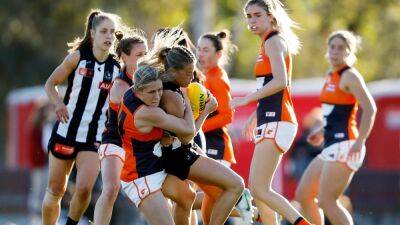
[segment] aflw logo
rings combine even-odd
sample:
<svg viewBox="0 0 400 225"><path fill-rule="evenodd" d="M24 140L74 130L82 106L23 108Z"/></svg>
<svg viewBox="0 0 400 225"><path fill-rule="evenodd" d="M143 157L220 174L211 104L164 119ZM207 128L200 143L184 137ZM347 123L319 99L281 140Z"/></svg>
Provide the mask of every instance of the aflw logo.
<svg viewBox="0 0 400 225"><path fill-rule="evenodd" d="M204 93L201 93L200 96L200 101L199 108L200 106L200 111L203 111L205 107L205 97Z"/></svg>

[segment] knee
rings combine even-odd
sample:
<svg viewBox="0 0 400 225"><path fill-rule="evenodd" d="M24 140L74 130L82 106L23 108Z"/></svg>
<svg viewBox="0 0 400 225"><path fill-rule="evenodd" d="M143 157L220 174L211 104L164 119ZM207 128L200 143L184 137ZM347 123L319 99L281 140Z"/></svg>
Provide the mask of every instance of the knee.
<svg viewBox="0 0 400 225"><path fill-rule="evenodd" d="M235 173L233 173L231 177L230 175L230 179L229 179L224 182L219 186L218 187L223 191L227 191L231 193L234 193L240 196L242 194L245 187L243 179L238 175ZM205 190L204 190L205 192L207 191Z"/></svg>
<svg viewBox="0 0 400 225"><path fill-rule="evenodd" d="M195 190L194 190L190 188L186 191L180 194L179 195L179 202L176 203L178 204L184 208L186 208L191 209L194 203L196 198L196 194Z"/></svg>
<svg viewBox="0 0 400 225"><path fill-rule="evenodd" d="M269 195L271 191L271 189L264 187L258 186L260 185L256 185L252 183L249 185L249 189L252 196L255 200L263 199L262 195L263 196L268 198Z"/></svg>
<svg viewBox="0 0 400 225"><path fill-rule="evenodd" d="M47 189L42 203L42 208L54 206L52 205L56 204L59 204L65 192L65 189L60 189L48 187Z"/></svg>
<svg viewBox="0 0 400 225"><path fill-rule="evenodd" d="M89 198L90 198L91 194L92 188L90 185L84 184L79 184L81 185L77 185L75 189L75 196L76 194L78 198L83 200Z"/></svg>
<svg viewBox="0 0 400 225"><path fill-rule="evenodd" d="M331 207L335 205L336 203L336 199L334 197L326 195L327 194L322 194L318 195L318 206L325 211L329 211Z"/></svg>
<svg viewBox="0 0 400 225"><path fill-rule="evenodd" d="M118 195L120 188L120 184L118 183L114 183L112 184L108 184L103 186L102 195L104 195L105 198L110 199L116 199Z"/></svg>
<svg viewBox="0 0 400 225"><path fill-rule="evenodd" d="M294 200L300 203L300 204L304 204L304 203L309 201L313 199L313 198L309 196L304 192L302 187L297 187L296 192L295 190L295 195Z"/></svg>
<svg viewBox="0 0 400 225"><path fill-rule="evenodd" d="M242 195L245 188L244 180L241 178L240 177L240 181L238 185L238 192L241 196Z"/></svg>
<svg viewBox="0 0 400 225"><path fill-rule="evenodd" d="M46 196L51 198L56 199L60 198L61 199L64 195L66 191L66 187L63 185L59 185L55 183L50 183L47 188L46 191Z"/></svg>
<svg viewBox="0 0 400 225"><path fill-rule="evenodd" d="M189 189L191 190L186 193L186 198L190 199L190 202L194 203L195 199L196 199L196 195L197 195L195 190L193 189Z"/></svg>
<svg viewBox="0 0 400 225"><path fill-rule="evenodd" d="M259 196L261 196L261 191L265 191L263 190L262 190L255 185L254 184L250 184L249 187L250 192L252 197L256 200L260 198Z"/></svg>
<svg viewBox="0 0 400 225"><path fill-rule="evenodd" d="M231 187L230 186L231 191L232 191L238 194L239 196L242 195L243 191L244 191L245 185L243 179L239 176L238 175L231 181L233 181Z"/></svg>

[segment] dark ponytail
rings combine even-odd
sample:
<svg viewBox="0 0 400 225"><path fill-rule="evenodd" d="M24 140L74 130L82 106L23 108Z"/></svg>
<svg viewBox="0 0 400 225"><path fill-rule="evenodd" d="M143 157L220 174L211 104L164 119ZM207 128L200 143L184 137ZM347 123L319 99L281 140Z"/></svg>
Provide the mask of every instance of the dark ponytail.
<svg viewBox="0 0 400 225"><path fill-rule="evenodd" d="M219 32L215 35L221 39L223 39L227 37L227 32L224 30Z"/></svg>
<svg viewBox="0 0 400 225"><path fill-rule="evenodd" d="M116 39L119 41L121 41L124 36L123 32L121 31L116 31L115 34Z"/></svg>
<svg viewBox="0 0 400 225"><path fill-rule="evenodd" d="M91 11L87 18L86 24L85 35L83 38L75 38L73 42L67 43L68 47L70 47L69 52L71 52L84 48L92 48L92 43L91 32L92 28L94 30L103 20L108 19L116 23L117 18L120 18L116 15L102 12L101 10L96 9Z"/></svg>
<svg viewBox="0 0 400 225"><path fill-rule="evenodd" d="M207 33L201 36L201 38L206 38L211 41L216 51L216 52L221 51L222 51L222 57L219 64L222 66L228 63L230 59L230 57L236 50L237 52L237 46L232 43L230 39L230 33L229 31L225 29L221 31L216 33Z"/></svg>
<svg viewBox="0 0 400 225"><path fill-rule="evenodd" d="M145 44L147 47L147 40L146 40L144 32L138 29L136 29L124 28L124 31L116 31L115 34L116 39L117 39L115 51L116 55L120 58L122 54L123 53L127 55L130 55L132 49L135 44Z"/></svg>
<svg viewBox="0 0 400 225"><path fill-rule="evenodd" d="M158 57L160 64L164 64L165 65L167 61L167 58L169 51L170 53L171 47L163 47L165 48L160 49L158 53Z"/></svg>

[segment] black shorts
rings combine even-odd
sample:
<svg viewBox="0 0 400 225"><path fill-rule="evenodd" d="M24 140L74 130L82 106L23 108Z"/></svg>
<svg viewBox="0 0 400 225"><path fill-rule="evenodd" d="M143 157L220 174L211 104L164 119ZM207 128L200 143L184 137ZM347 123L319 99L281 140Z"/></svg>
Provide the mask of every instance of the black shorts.
<svg viewBox="0 0 400 225"><path fill-rule="evenodd" d="M63 137L57 134L53 134L50 139L48 145L48 151L52 153L56 158L63 159L73 159L76 157L79 152L86 151L97 152L100 142L86 143L85 143L70 141Z"/></svg>
<svg viewBox="0 0 400 225"><path fill-rule="evenodd" d="M189 174L190 168L194 163L200 156L197 152L193 149L191 143L186 145L182 145L176 149L172 149L172 146L166 147L162 147L162 155L161 159L166 173L173 175L177 177L182 180L186 180Z"/></svg>

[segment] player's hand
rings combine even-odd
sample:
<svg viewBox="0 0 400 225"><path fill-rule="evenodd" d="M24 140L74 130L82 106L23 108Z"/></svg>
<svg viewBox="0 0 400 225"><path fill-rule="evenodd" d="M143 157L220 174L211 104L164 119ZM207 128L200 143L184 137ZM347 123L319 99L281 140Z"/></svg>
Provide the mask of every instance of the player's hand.
<svg viewBox="0 0 400 225"><path fill-rule="evenodd" d="M58 101L55 106L55 110L57 118L57 120L61 122L62 123L67 123L69 119L69 116L68 111L66 106L63 102L59 101Z"/></svg>
<svg viewBox="0 0 400 225"><path fill-rule="evenodd" d="M249 105L249 102L247 98L245 97L235 97L237 98L233 98L230 103L230 107L233 111L234 110L238 107L247 105L248 103Z"/></svg>
<svg viewBox="0 0 400 225"><path fill-rule="evenodd" d="M353 162L358 162L361 156L361 151L365 144L365 142L366 141L357 139L352 146L349 152L347 157L348 161Z"/></svg>
<svg viewBox="0 0 400 225"><path fill-rule="evenodd" d="M242 131L242 135L248 140L250 140L250 141L254 139L254 133L253 133L255 128L256 128L257 121L255 116L253 116L249 118L248 119L246 122Z"/></svg>
<svg viewBox="0 0 400 225"><path fill-rule="evenodd" d="M218 103L215 97L209 92L208 96L208 100L205 106L205 110L204 108L205 113L209 114L215 111L218 107Z"/></svg>
<svg viewBox="0 0 400 225"><path fill-rule="evenodd" d="M313 131L308 135L307 140L309 144L316 147L321 146L324 141L324 132L323 128L321 128Z"/></svg>

